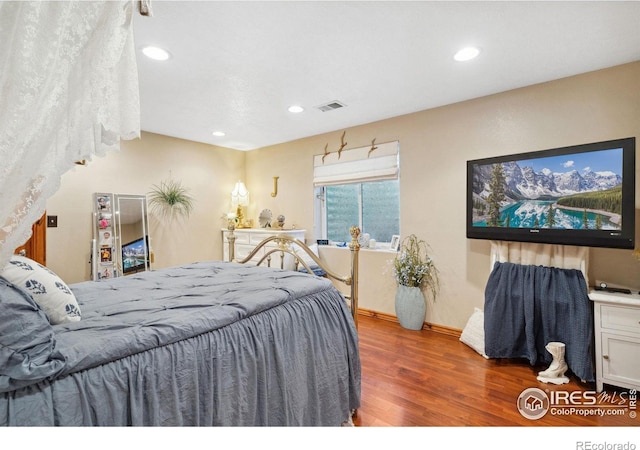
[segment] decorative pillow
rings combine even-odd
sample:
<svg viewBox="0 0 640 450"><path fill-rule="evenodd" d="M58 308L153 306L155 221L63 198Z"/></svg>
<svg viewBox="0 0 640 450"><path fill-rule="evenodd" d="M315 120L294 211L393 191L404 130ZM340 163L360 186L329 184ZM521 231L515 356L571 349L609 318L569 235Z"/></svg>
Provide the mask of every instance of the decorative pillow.
<svg viewBox="0 0 640 450"><path fill-rule="evenodd" d="M75 296L68 286L52 271L31 259L17 255L13 255L9 263L0 273L0 276L27 292L46 314L52 325L68 322L79 321L81 317L81 312Z"/></svg>
<svg viewBox="0 0 640 450"><path fill-rule="evenodd" d="M485 352L484 329L484 312L478 308L474 308L474 312L468 321L460 337L460 341L467 345L484 357L488 359L488 357Z"/></svg>
<svg viewBox="0 0 640 450"><path fill-rule="evenodd" d="M295 252L300 258L303 261L312 269L318 266L317 264L307 252L298 246L297 245L294 249ZM318 248L318 244L313 244L308 246L308 247L313 253L316 257L319 257ZM305 270L303 264L299 263L298 270Z"/></svg>
<svg viewBox="0 0 640 450"><path fill-rule="evenodd" d="M55 348L56 344L53 329L45 314L27 293L0 277L0 345L0 392L8 392L56 375L64 369L65 365L64 357Z"/></svg>
<svg viewBox="0 0 640 450"><path fill-rule="evenodd" d="M309 265L312 269L317 266L316 262L312 259L310 255L297 244L292 244L291 250L298 256L298 271L306 271L300 260L302 260ZM283 266L285 270L295 270L295 265L296 259L293 255L285 254L284 264ZM313 244L308 248L317 256L319 256L317 244Z"/></svg>

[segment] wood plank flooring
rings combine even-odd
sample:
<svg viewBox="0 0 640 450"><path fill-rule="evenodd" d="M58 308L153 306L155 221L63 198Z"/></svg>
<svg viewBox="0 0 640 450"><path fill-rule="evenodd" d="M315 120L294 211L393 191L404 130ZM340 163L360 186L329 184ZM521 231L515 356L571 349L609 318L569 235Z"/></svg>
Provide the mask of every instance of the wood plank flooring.
<svg viewBox="0 0 640 450"><path fill-rule="evenodd" d="M618 401L625 399L624 415L585 415L588 411L583 407L573 412L564 407L555 409L560 413L552 414L551 409L540 419L532 420L523 416L517 408L517 400L524 389L536 387L546 392L555 391L573 392L582 398L584 392L595 392L595 384L584 383L572 376L569 384L559 386L537 382L537 372L547 367L531 367L526 360L487 360L459 341L458 337L427 330L413 331L404 329L397 323L372 317L359 316L359 338L362 368L362 404L354 420L354 425L364 427L490 426L558 426L562 427L591 426L624 427L640 425L640 419L632 417L628 399L629 392L606 387L610 397L601 409L609 414L622 411Z"/></svg>

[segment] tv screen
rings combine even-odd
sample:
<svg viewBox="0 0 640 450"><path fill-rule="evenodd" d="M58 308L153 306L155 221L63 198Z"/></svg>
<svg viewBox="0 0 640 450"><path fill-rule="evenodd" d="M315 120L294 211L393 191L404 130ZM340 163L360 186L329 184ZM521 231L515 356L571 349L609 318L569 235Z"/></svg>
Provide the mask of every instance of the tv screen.
<svg viewBox="0 0 640 450"><path fill-rule="evenodd" d="M122 266L124 275L145 270L148 263L149 254L148 249L148 240L141 238L123 245L122 246Z"/></svg>
<svg viewBox="0 0 640 450"><path fill-rule="evenodd" d="M635 137L615 140L467 161L467 238L630 249L634 248L635 220Z"/></svg>

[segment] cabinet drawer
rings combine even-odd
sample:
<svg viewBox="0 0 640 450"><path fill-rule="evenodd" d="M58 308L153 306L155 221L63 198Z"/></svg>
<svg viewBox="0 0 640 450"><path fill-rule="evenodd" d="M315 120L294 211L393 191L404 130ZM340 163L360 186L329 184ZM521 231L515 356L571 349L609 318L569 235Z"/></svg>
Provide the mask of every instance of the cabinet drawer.
<svg viewBox="0 0 640 450"><path fill-rule="evenodd" d="M640 309L621 306L605 305L600 305L601 328L621 330L640 333Z"/></svg>
<svg viewBox="0 0 640 450"><path fill-rule="evenodd" d="M235 248L235 255L236 259L242 259L246 258L249 254L255 247L250 245L238 244ZM258 256L260 255L255 255Z"/></svg>
<svg viewBox="0 0 640 450"><path fill-rule="evenodd" d="M250 238L248 234L238 233L234 233L235 237L236 237L235 242L237 244L249 244L250 242ZM228 237L229 233L225 232L224 235L224 240L226 244L228 241Z"/></svg>
<svg viewBox="0 0 640 450"><path fill-rule="evenodd" d="M256 233L254 234L250 234L250 244L254 245L255 246L261 242L265 239L273 235L269 234L261 233Z"/></svg>

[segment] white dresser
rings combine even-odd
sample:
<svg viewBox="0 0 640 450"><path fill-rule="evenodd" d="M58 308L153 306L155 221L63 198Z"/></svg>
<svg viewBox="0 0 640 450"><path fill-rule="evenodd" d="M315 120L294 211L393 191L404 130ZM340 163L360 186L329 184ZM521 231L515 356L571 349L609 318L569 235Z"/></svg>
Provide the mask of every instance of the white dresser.
<svg viewBox="0 0 640 450"><path fill-rule="evenodd" d="M276 235L288 235L305 242L305 230L299 229L283 229L270 228L266 229L258 228L251 228L249 229L238 229L234 230L235 239L235 259L239 260L247 257L252 250L263 240L268 237ZM229 246L227 238L230 232L224 228L222 231L223 247L223 260L229 261ZM256 255L252 260L255 264L265 253L265 249L278 247L275 242L270 242L267 246L260 251ZM270 266L279 268L281 263L279 253L273 253Z"/></svg>
<svg viewBox="0 0 640 450"><path fill-rule="evenodd" d="M598 392L603 391L603 383L629 389L640 389L640 295L636 294L612 293L604 291L592 291L588 294L594 305L595 358L596 368L596 387Z"/></svg>

